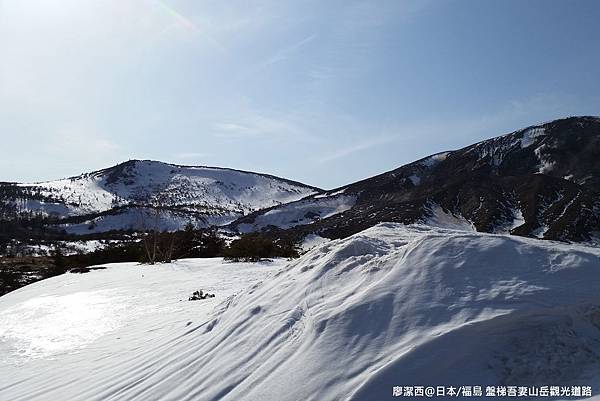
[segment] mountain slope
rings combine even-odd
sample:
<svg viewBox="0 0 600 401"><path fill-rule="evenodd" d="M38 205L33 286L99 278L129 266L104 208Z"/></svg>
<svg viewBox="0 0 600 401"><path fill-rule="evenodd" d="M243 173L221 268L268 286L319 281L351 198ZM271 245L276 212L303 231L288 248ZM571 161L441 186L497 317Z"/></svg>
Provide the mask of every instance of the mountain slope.
<svg viewBox="0 0 600 401"><path fill-rule="evenodd" d="M54 225L76 233L107 231L119 229L142 228L142 224L155 224L153 220L157 207L162 210L158 217L162 229L182 228L187 222L193 221L200 226L224 224L252 211L296 200L321 191L314 187L268 175L222 168L181 166L152 161L132 160L110 168L62 180L32 184L0 184L0 193L6 209L16 215L42 216L53 221Z"/></svg>
<svg viewBox="0 0 600 401"><path fill-rule="evenodd" d="M549 239L583 241L592 239L600 226L600 119L596 117L573 117L531 127L475 144L459 150L436 154L386 173L292 203L257 212L239 219L231 225L242 232L266 230L288 229L286 235L303 236L310 232L333 238L345 237L384 221L408 223L422 222L435 225L457 225L479 231L495 233L509 232L513 234Z"/></svg>
<svg viewBox="0 0 600 401"><path fill-rule="evenodd" d="M598 400L600 345L600 252L597 248L517 237L385 223L350 237L325 244L291 262L280 261L255 264L222 263L220 259L186 260L150 268L132 264L113 265L84 275L67 274L28 286L0 298L0 400L168 400L363 401L392 399L393 386L494 386L591 386ZM184 301L198 287L216 294L216 298L194 302ZM553 400L570 398L550 396Z"/></svg>

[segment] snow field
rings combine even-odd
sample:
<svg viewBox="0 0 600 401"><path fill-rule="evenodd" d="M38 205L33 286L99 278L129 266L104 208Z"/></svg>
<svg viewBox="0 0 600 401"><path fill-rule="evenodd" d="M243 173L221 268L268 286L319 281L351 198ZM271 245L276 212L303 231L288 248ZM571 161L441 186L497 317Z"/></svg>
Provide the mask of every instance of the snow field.
<svg viewBox="0 0 600 401"><path fill-rule="evenodd" d="M600 294L600 249L517 237L412 225L384 223L348 238L320 244L295 261L254 264L227 264L219 259L191 260L153 267L116 265L84 275L66 275L34 284L0 298L0 344L4 358L0 366L0 399L21 400L67 399L72 400L346 400L361 401L391 399L393 385L600 385ZM91 316L68 325L60 314L44 322L40 309L50 300L56 305L75 305ZM198 287L218 294L216 299L194 302L180 301ZM31 341L39 337L57 342L61 348L47 346L48 341ZM104 318L97 331L88 328Z"/></svg>

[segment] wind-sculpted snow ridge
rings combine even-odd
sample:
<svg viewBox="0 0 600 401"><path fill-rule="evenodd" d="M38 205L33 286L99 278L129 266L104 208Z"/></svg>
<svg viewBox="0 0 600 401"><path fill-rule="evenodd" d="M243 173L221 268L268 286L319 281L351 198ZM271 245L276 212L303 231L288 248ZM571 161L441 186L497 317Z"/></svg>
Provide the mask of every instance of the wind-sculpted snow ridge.
<svg viewBox="0 0 600 401"><path fill-rule="evenodd" d="M220 259L187 261L153 267L118 265L84 275L67 275L36 283L0 298L1 399L19 400L263 400L376 401L392 399L393 386L584 385L596 388L600 381L600 249L511 236L452 230L419 225L384 223L347 238L322 244L295 261L255 264L224 264ZM40 311L47 305L77 305L83 315L71 325L45 317ZM218 295L209 301L178 301L198 287ZM54 337L72 339L61 349L52 341L32 341L37 338L50 340ZM84 328L97 323L98 331Z"/></svg>

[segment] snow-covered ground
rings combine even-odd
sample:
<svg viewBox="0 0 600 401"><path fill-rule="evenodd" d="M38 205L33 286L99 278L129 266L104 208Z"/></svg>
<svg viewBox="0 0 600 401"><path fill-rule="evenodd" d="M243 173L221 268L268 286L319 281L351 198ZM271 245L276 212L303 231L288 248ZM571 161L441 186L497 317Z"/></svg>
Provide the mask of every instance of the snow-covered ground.
<svg viewBox="0 0 600 401"><path fill-rule="evenodd" d="M429 216L422 222L426 225L433 227L469 231L476 231L476 230L472 222L460 215L455 215L445 210L437 204L431 204L429 207Z"/></svg>
<svg viewBox="0 0 600 401"><path fill-rule="evenodd" d="M592 386L595 394L600 385L600 249L501 235L384 223L348 238L323 243L296 260L253 264L229 264L218 259L188 260L153 267L123 264L81 275L68 274L30 285L0 298L0 400L276 400L363 401L392 399L393 386L531 385ZM187 302L191 291L201 288L217 295L206 301Z"/></svg>
<svg viewBox="0 0 600 401"><path fill-rule="evenodd" d="M91 240L69 241L58 241L41 243L27 242L21 242L17 240L13 240L7 247L7 254L34 256L51 256L54 251L58 248L60 248L63 255L72 255L84 253L89 253L103 249L107 247L121 243L119 240Z"/></svg>
<svg viewBox="0 0 600 401"><path fill-rule="evenodd" d="M175 210L164 210L157 214L155 210L141 207L120 210L116 213L102 216L81 223L73 224L64 224L58 225L58 228L63 230L70 234L83 235L101 232L107 232L118 229L144 231L155 227L162 231L174 231L183 229L186 225L191 223L196 227L204 227L222 222L229 222L239 215L233 213L221 215L194 216L193 214Z"/></svg>
<svg viewBox="0 0 600 401"><path fill-rule="evenodd" d="M182 229L188 222L200 227L227 224L242 216L257 210L291 202L319 192L316 188L273 176L224 168L182 166L147 160L133 160L110 168L70 178L40 183L17 184L30 198L17 197L11 201L18 212L63 218L89 215L91 219L75 224L56 226L74 234L89 234L116 230L143 229L142 225L152 224L155 220L148 216L148 205L161 205L165 209L162 213L159 229ZM97 216L112 209L113 213Z"/></svg>
<svg viewBox="0 0 600 401"><path fill-rule="evenodd" d="M282 205L279 207L267 211L254 217L253 223L243 223L238 225L238 230L243 233L259 231L269 226L273 226L285 229L301 225L305 225L313 223L318 220L324 219L344 212L352 208L356 201L356 196L351 195L347 196L339 191L334 195L321 196L317 195L313 197Z"/></svg>
<svg viewBox="0 0 600 401"><path fill-rule="evenodd" d="M72 178L33 184L19 184L19 186L36 188L43 195L61 202L57 205L31 201L25 205L27 210L47 209L57 214L82 214L105 211L117 206L124 206L133 202L151 204L152 199L159 195L165 205L194 205L212 208L216 206L247 212L300 199L316 192L313 188L272 176L223 168L180 166L150 160L135 160L109 169ZM64 209L63 204L69 205L69 209Z"/></svg>

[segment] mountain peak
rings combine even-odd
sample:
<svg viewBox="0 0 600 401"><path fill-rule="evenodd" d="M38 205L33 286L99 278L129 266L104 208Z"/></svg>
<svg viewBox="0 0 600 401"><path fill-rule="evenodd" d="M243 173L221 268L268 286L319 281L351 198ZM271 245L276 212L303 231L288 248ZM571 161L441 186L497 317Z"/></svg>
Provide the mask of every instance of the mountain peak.
<svg viewBox="0 0 600 401"><path fill-rule="evenodd" d="M376 176L348 185L340 189L242 217L232 225L244 231L267 230L274 226L300 237L309 233L316 233L333 238L345 237L382 222L422 223L457 226L486 232L515 234L549 239L582 241L590 239L600 228L600 118L590 116L570 117L528 127L508 134L485 140L458 150L439 153Z"/></svg>
<svg viewBox="0 0 600 401"><path fill-rule="evenodd" d="M161 229L180 229L190 222L198 226L219 225L227 223L243 215L263 208L293 201L321 191L317 188L296 182L269 175L225 168L192 166L184 166L151 160L130 160L105 169L61 180L32 184L0 184L0 195L8 206L9 214L31 216L40 216L46 219L52 227L72 233L79 234L117 230L133 230L142 229L152 209L159 205L165 209Z"/></svg>

